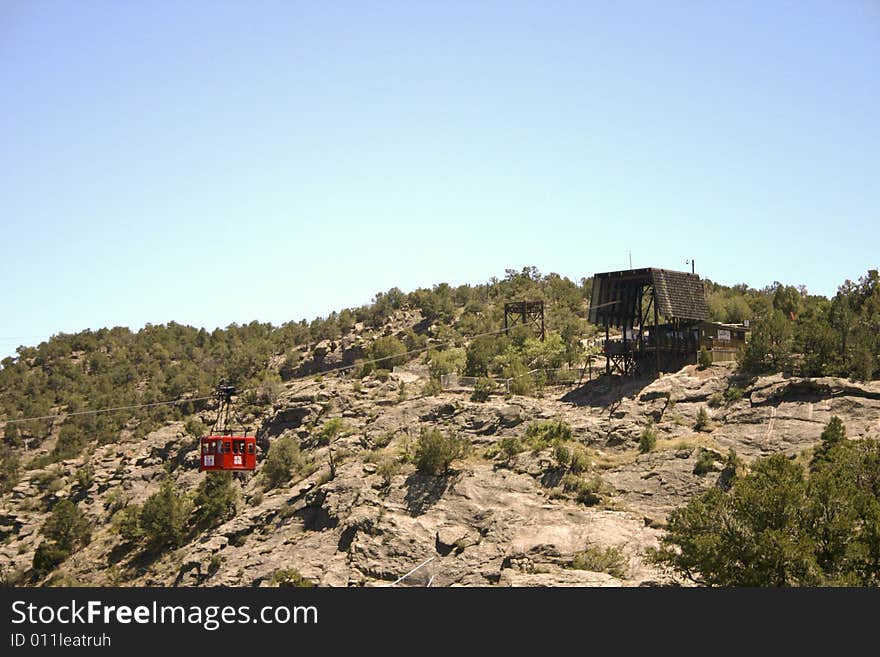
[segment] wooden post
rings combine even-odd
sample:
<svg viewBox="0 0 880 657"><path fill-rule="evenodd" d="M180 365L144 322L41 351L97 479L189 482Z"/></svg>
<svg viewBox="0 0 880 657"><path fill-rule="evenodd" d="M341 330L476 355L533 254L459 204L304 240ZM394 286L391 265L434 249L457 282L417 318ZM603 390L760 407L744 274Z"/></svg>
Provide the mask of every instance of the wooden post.
<svg viewBox="0 0 880 657"><path fill-rule="evenodd" d="M656 288L652 283L652 303L654 311L654 327L655 337L654 341L656 369L659 377L660 371L660 356L659 341L660 343L659 320L658 305L656 297Z"/></svg>
<svg viewBox="0 0 880 657"><path fill-rule="evenodd" d="M610 364L609 349L608 341L609 343L609 327L607 317L605 323L605 348L604 348L606 359L606 374L609 375L611 374Z"/></svg>
<svg viewBox="0 0 880 657"><path fill-rule="evenodd" d="M638 349L640 353L643 346L643 311L642 304L643 292L643 288L640 288L639 292L638 303L639 332L638 335Z"/></svg>

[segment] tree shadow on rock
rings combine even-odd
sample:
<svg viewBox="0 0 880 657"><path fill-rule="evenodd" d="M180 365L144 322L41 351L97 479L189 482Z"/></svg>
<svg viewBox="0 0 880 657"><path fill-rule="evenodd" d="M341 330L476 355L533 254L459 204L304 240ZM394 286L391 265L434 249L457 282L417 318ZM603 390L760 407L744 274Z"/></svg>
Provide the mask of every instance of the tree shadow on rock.
<svg viewBox="0 0 880 657"><path fill-rule="evenodd" d="M440 499L453 480L452 475L444 475L438 476L421 474L417 472L409 476L405 482L407 492L404 499L410 515L417 516L424 513Z"/></svg>
<svg viewBox="0 0 880 657"><path fill-rule="evenodd" d="M570 391L561 397L561 401L577 406L606 407L619 403L622 399L635 395L657 379L654 375L638 377L625 377L618 375L603 375L598 378L588 382L581 386Z"/></svg>
<svg viewBox="0 0 880 657"><path fill-rule="evenodd" d="M558 468L547 469L541 477L540 481L542 486L546 488L554 488L560 485L567 471L567 469L563 467L556 467Z"/></svg>
<svg viewBox="0 0 880 657"><path fill-rule="evenodd" d="M108 554L108 564L118 564L126 557L134 552L135 547L132 543L124 542L114 546Z"/></svg>

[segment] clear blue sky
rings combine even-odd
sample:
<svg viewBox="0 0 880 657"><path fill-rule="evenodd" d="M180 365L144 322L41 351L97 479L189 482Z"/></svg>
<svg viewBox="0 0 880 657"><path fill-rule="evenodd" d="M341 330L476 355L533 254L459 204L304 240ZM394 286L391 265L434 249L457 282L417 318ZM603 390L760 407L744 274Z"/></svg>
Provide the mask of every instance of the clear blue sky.
<svg viewBox="0 0 880 657"><path fill-rule="evenodd" d="M255 319L280 323L369 302L374 293L395 286L409 290L443 281L479 283L528 264L577 279L595 272L634 265L686 269L685 259L696 256L698 273L720 282L763 286L778 280L830 295L842 281L880 266L880 4L872 0L805 1L534 2L40 2L7 0L0 5L0 210L3 246L0 261L0 355L63 331L172 321L211 328Z"/></svg>

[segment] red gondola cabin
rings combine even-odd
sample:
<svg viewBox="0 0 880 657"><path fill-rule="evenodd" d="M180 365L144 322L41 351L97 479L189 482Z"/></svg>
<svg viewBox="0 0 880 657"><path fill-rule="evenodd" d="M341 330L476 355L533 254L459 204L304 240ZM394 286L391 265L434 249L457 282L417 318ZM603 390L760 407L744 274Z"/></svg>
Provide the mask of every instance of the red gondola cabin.
<svg viewBox="0 0 880 657"><path fill-rule="evenodd" d="M251 436L239 436L229 435L219 436L215 435L201 437L200 464L199 471L251 471L255 469L256 463L256 438Z"/></svg>

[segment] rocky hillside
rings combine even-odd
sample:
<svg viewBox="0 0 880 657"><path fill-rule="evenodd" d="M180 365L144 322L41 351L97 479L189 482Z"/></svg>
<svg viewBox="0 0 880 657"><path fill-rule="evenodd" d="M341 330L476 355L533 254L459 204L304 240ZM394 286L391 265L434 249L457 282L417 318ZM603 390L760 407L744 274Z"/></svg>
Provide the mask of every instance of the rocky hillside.
<svg viewBox="0 0 880 657"><path fill-rule="evenodd" d="M306 580L322 586L388 585L429 559L400 585L465 586L621 586L668 584L674 580L645 561L644 550L656 545L668 513L702 490L724 483L725 460L731 448L746 462L775 451L804 459L832 415L842 418L851 439L880 433L880 383L856 384L837 378L784 378L778 375L742 381L731 366L717 365L701 371L692 366L652 381L596 380L583 386L547 387L540 396L492 395L486 402L472 401L471 390L431 390L426 373L415 367L358 378L331 375L294 378L279 385L273 403L255 416L264 464L268 447L290 435L300 446L309 466L280 486L269 487L261 470L236 480L238 500L233 515L217 527L189 534L183 544L151 555L124 542L113 519L124 507L143 503L168 476L177 490L191 497L205 475L197 471L197 442L181 421L170 422L143 437L123 436L119 442L91 446L82 456L22 472L17 484L0 498L0 568L8 581L94 585L267 585L278 581L278 574L296 572ZM43 578L34 578L30 569L54 500L72 498L92 525L91 541ZM463 437L471 448L443 475L417 472L412 456L424 427ZM308 367L346 362L345 351L358 346L327 343ZM330 471L329 447L316 438L319 428L332 418L341 418L343 428L332 444L335 472ZM540 429L569 426L572 432L551 443L540 441ZM206 406L200 417L210 425L215 409ZM697 430L700 408L708 411L709 421ZM49 441L28 457L51 450Z"/></svg>

